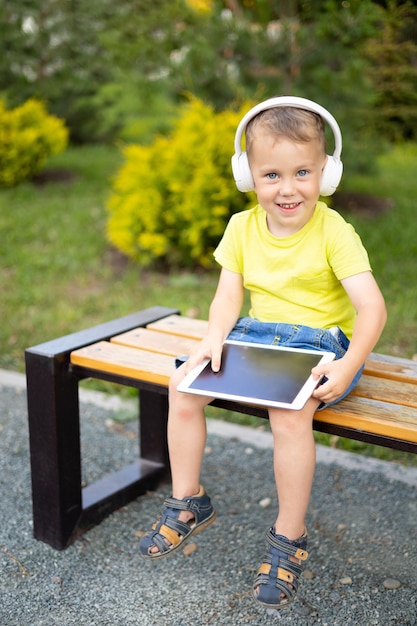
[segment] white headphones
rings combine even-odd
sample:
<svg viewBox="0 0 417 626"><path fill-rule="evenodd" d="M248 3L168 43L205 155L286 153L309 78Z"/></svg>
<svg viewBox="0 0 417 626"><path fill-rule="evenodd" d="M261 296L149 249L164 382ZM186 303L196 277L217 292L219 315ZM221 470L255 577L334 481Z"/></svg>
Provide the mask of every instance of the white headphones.
<svg viewBox="0 0 417 626"><path fill-rule="evenodd" d="M268 99L252 108L241 120L236 131L234 143L235 153L232 158L232 170L237 188L243 192L254 191L254 183L246 151L242 153L241 142L242 136L250 120L263 111L277 107L293 107L307 110L318 114L328 123L333 133L335 142L335 149L333 155L328 157L322 175L320 186L320 195L329 196L333 194L340 182L343 170L343 165L340 159L342 147L342 138L340 128L334 117L322 106L310 100L301 97L283 96Z"/></svg>

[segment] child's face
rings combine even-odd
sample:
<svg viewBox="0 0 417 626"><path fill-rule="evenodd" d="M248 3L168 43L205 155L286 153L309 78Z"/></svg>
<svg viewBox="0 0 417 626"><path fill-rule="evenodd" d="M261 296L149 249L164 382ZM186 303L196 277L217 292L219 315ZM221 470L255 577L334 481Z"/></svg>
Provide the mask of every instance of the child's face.
<svg viewBox="0 0 417 626"><path fill-rule="evenodd" d="M267 222L270 232L278 237L286 237L300 230L309 220L313 215L316 203L320 195L320 182L323 169L327 158L319 140L315 139L308 142L295 142L284 137L274 137L260 129L253 138L249 159L251 171L253 178L258 201L267 213Z"/></svg>

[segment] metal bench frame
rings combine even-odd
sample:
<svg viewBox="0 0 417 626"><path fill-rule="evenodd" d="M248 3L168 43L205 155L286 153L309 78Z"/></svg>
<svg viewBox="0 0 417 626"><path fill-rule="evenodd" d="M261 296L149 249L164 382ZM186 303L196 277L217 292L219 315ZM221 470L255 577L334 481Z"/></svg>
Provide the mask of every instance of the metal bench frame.
<svg viewBox="0 0 417 626"><path fill-rule="evenodd" d="M86 487L81 488L81 458L79 392L78 386L81 379L89 376L89 372L75 372L70 365L70 353L79 348L146 324L178 312L175 308L154 307L149 309L82 331L32 347L25 351L33 507L34 537L60 550L66 548L78 535L99 522L116 509L156 486L160 480L167 473L168 461L166 436L167 402L167 389L161 387L156 394L155 386L128 379L117 378L95 372L91 376L139 388L139 405L140 425L139 430L140 456L136 462Z"/></svg>

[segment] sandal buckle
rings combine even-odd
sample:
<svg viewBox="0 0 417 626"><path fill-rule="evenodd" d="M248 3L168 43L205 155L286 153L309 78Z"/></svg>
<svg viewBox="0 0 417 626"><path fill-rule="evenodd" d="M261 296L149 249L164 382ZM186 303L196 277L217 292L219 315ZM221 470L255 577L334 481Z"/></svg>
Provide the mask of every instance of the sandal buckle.
<svg viewBox="0 0 417 626"><path fill-rule="evenodd" d="M293 583L294 579L294 575L289 572L289 571L284 569L284 568L279 567L277 571L277 578L285 581L289 583Z"/></svg>
<svg viewBox="0 0 417 626"><path fill-rule="evenodd" d="M297 550L294 556L300 560L303 561L307 560L308 556L308 552L305 550L301 549L297 549Z"/></svg>

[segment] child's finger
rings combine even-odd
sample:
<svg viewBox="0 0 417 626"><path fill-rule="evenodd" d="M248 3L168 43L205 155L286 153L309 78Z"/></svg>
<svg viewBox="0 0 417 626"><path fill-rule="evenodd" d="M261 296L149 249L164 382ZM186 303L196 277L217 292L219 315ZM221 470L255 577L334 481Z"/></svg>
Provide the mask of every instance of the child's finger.
<svg viewBox="0 0 417 626"><path fill-rule="evenodd" d="M211 363L211 367L214 372L218 372L220 370L221 364L221 356L222 352L221 348L217 350L212 350Z"/></svg>

